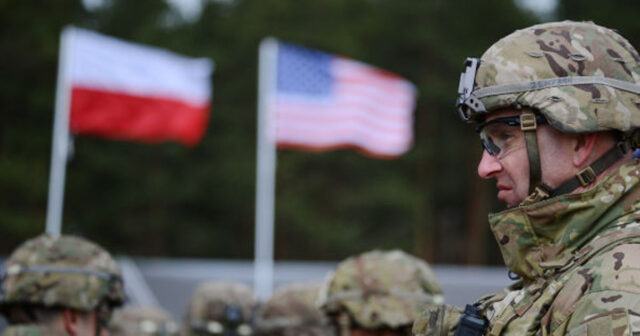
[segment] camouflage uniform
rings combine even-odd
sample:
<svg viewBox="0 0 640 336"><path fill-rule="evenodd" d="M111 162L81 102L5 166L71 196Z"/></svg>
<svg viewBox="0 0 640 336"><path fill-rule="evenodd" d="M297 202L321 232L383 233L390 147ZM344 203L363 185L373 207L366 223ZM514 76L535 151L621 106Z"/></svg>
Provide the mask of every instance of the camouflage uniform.
<svg viewBox="0 0 640 336"><path fill-rule="evenodd" d="M317 308L318 296L321 284L311 283L307 284L294 284L278 289L271 298L260 307L257 314L256 323L256 334L264 336L294 336L298 335L315 336L333 336L333 329L324 313Z"/></svg>
<svg viewBox="0 0 640 336"><path fill-rule="evenodd" d="M3 332L2 336L70 336L67 332L60 330L56 330L32 324L33 325L16 325L10 326Z"/></svg>
<svg viewBox="0 0 640 336"><path fill-rule="evenodd" d="M245 336L253 334L252 322L256 303L252 289L243 284L220 282L205 282L196 287L189 302L184 322L184 329L186 336L219 335L236 335Z"/></svg>
<svg viewBox="0 0 640 336"><path fill-rule="evenodd" d="M179 336L179 326L173 319L168 312L156 307L136 306L128 306L115 311L108 328L111 336L136 336L140 335L157 336Z"/></svg>
<svg viewBox="0 0 640 336"><path fill-rule="evenodd" d="M341 335L349 335L349 329L354 325L368 330L385 329L394 329L401 333L408 328L419 314L427 305L442 303L443 299L441 290L434 273L426 262L399 250L387 251L374 250L347 259L339 264L326 281L319 300L321 309L331 316Z"/></svg>
<svg viewBox="0 0 640 336"><path fill-rule="evenodd" d="M522 279L503 291L485 296L475 303L488 321L487 335L634 335L640 332L640 165L636 159L626 159L628 149L638 147L636 130L640 127L640 76L639 55L625 39L611 30L594 24L565 21L538 25L515 32L496 43L483 56L474 78L474 90L467 90L462 82L458 104L463 118L471 122L481 122L487 114L502 107L531 108L544 116L551 126L568 133L585 133L616 130L621 140L608 153L620 152L616 157L620 164L606 172L597 183L592 183L600 167L591 167L596 173L585 170L583 191L544 195L535 190L520 206L489 216L490 226L499 244L507 267ZM460 310L448 305L430 309L414 324L414 335L453 335L460 319Z"/></svg>
<svg viewBox="0 0 640 336"><path fill-rule="evenodd" d="M101 247L82 238L70 236L53 237L48 235L42 235L27 241L17 248L6 261L2 276L2 285L0 291L0 308L3 314L10 314L13 307L65 308L83 312L97 311L100 322L105 323L111 308L122 304L125 298L120 270L114 259ZM31 336L44 335L65 335L65 331L48 329L34 324L28 325L11 325L4 331L3 336L27 335Z"/></svg>

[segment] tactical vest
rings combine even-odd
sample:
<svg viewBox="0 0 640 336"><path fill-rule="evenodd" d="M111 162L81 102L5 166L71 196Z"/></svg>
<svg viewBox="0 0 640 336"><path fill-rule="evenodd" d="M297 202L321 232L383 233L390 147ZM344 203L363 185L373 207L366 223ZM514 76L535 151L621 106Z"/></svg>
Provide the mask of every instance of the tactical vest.
<svg viewBox="0 0 640 336"><path fill-rule="evenodd" d="M540 277L524 286L522 280L502 292L486 295L475 303L484 310L485 315L490 322L486 335L565 335L578 303L589 290L595 280L602 280L589 273L589 266L601 262L600 258L608 252L619 250L629 247L634 251L640 252L640 224L634 223L618 230L607 232L579 250L568 260L549 266L549 274L554 274L547 277ZM594 311L592 316L583 321L573 321L574 326L569 334L574 335L614 335L613 330L618 327L622 333L624 326L629 326L630 330L640 331L640 326L633 326L630 322L640 319L634 316L634 311L617 308L612 311L598 314ZM630 294L633 301L640 302L640 291ZM612 301L618 296L612 292L610 296Z"/></svg>

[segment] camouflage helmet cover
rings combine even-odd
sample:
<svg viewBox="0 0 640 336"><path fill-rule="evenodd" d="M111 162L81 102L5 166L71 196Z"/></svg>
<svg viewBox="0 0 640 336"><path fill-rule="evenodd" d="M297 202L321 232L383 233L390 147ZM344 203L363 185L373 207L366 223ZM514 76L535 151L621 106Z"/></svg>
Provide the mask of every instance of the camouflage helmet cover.
<svg viewBox="0 0 640 336"><path fill-rule="evenodd" d="M244 284L227 282L205 282L198 285L194 291L189 302L185 318L185 327L188 331L203 330L209 333L217 334L232 324L237 327L241 328L239 334L252 334L251 325L256 302L253 290Z"/></svg>
<svg viewBox="0 0 640 336"><path fill-rule="evenodd" d="M529 107L539 110L555 128L568 133L585 133L612 130L625 132L640 127L640 64L640 56L627 40L612 30L589 22L564 21L536 25L514 32L498 41L484 53L475 72L471 65L472 59L467 59L467 70L461 77L458 106L463 119L473 122L481 122L485 115L496 109L508 107Z"/></svg>
<svg viewBox="0 0 640 336"><path fill-rule="evenodd" d="M95 309L103 300L113 306L119 306L124 302L125 296L120 269L109 253L98 245L80 237L68 236L55 237L45 234L26 241L13 252L7 260L3 272L0 294L0 305L7 306L30 304L48 307L61 307L87 311Z"/></svg>
<svg viewBox="0 0 640 336"><path fill-rule="evenodd" d="M385 251L375 250L351 257L340 263L327 280L319 298L320 307L328 314L347 312L351 319L359 325L370 329L385 327L396 328L409 325L414 321L427 304L436 303L442 303L443 299L441 290L434 273L426 262L399 250Z"/></svg>
<svg viewBox="0 0 640 336"><path fill-rule="evenodd" d="M256 321L256 332L260 335L268 335L291 336L298 335L321 336L329 336L333 335L333 329L324 313L317 308L318 295L321 287L321 283L301 283L284 286L278 289L269 300L262 305L258 311Z"/></svg>
<svg viewBox="0 0 640 336"><path fill-rule="evenodd" d="M128 306L115 310L108 328L112 336L136 336L140 335L159 336L179 336L179 330L178 324L172 318L169 313L160 308L148 306Z"/></svg>

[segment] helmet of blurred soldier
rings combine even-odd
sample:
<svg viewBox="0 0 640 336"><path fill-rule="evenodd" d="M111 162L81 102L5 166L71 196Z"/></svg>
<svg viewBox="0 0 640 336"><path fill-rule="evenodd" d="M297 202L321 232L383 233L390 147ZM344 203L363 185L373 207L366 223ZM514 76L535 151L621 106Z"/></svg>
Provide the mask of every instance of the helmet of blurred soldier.
<svg viewBox="0 0 640 336"><path fill-rule="evenodd" d="M189 335L201 335L205 334L216 335L237 335L244 336L253 334L253 314L257 303L252 289L244 284L223 282L206 282L198 285L192 295L188 305L184 323L185 332Z"/></svg>
<svg viewBox="0 0 640 336"><path fill-rule="evenodd" d="M438 304L443 302L442 292L433 271L426 262L399 250L386 251L374 250L347 259L340 263L326 281L321 292L319 300L320 308L330 315L343 329L345 322L366 329L376 329L409 327L424 308L430 304Z"/></svg>
<svg viewBox="0 0 640 336"><path fill-rule="evenodd" d="M111 336L179 336L179 327L170 314L161 308L149 306L125 306L125 307L115 310L108 327Z"/></svg>
<svg viewBox="0 0 640 336"><path fill-rule="evenodd" d="M71 236L53 236L45 234L26 241L15 250L6 261L3 273L0 294L0 307L4 310L14 306L30 305L47 308L67 308L79 311L91 311L104 303L112 307L121 305L125 299L121 272L116 262L106 250L94 243L83 238Z"/></svg>
<svg viewBox="0 0 640 336"><path fill-rule="evenodd" d="M263 336L294 336L298 335L315 336L334 336L334 330L325 314L317 307L318 295L321 287L321 283L305 283L303 284L293 284L282 287L275 291L272 297L259 308L256 319L256 334Z"/></svg>

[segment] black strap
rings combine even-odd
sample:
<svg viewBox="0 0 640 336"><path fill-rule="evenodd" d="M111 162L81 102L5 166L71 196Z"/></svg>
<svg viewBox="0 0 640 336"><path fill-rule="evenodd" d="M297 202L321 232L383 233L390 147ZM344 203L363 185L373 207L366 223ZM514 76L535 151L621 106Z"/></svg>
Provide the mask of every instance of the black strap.
<svg viewBox="0 0 640 336"><path fill-rule="evenodd" d="M623 142L621 141L604 154L588 167L582 170L572 178L566 181L550 192L550 197L565 194L570 192L581 186L586 186L592 183L598 175L618 161L628 152L629 148L627 142Z"/></svg>

